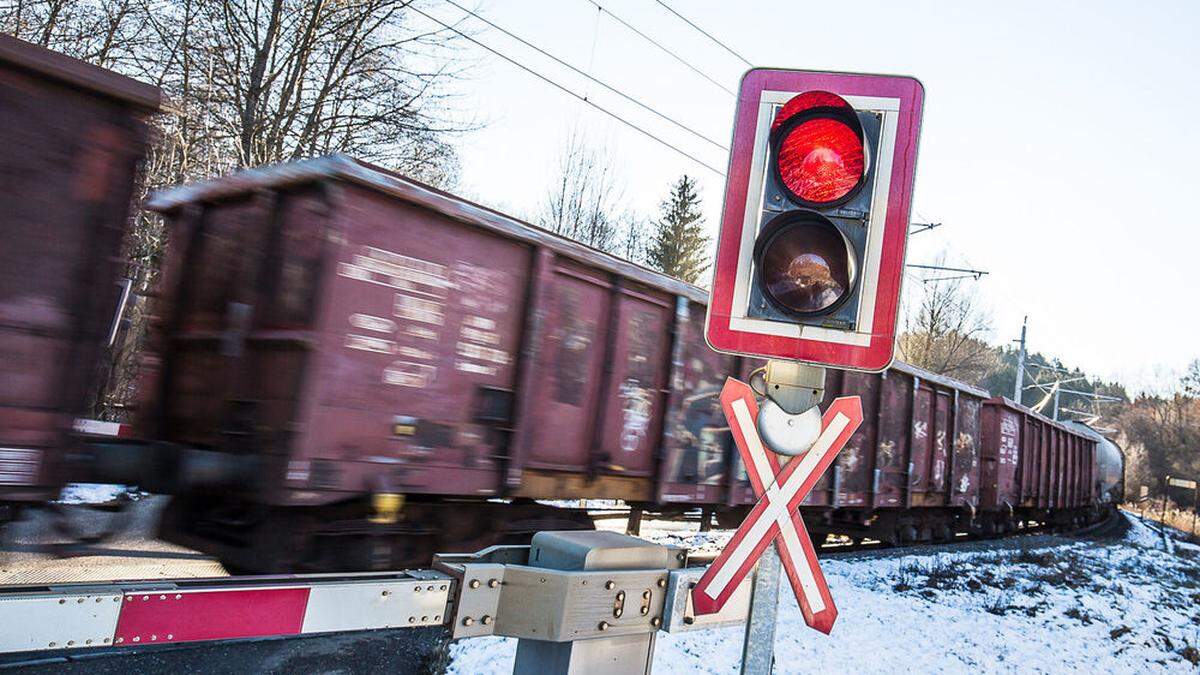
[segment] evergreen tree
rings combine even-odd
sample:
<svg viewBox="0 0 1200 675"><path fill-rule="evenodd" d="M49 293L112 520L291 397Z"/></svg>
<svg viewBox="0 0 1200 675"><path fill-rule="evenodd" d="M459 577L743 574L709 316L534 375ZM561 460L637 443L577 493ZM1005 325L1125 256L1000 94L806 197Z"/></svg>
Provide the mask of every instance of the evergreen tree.
<svg viewBox="0 0 1200 675"><path fill-rule="evenodd" d="M694 283L708 267L710 262L707 252L709 240L706 233L700 208L701 201L696 188L696 181L684 174L672 187L668 197L662 202L660 219L653 224L652 237L646 252L647 263L662 272L689 283Z"/></svg>

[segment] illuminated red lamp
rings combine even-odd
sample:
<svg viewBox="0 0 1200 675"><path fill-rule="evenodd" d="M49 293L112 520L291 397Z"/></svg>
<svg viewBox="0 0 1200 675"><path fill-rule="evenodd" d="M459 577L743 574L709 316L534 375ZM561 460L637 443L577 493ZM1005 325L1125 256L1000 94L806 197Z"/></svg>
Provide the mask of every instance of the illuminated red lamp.
<svg viewBox="0 0 1200 675"><path fill-rule="evenodd" d="M788 192L791 199L801 205L815 207L835 206L852 198L864 182L867 170L864 134L853 107L839 96L824 91L809 91L793 97L778 112L772 124L771 141L775 161L772 168L778 183Z"/></svg>

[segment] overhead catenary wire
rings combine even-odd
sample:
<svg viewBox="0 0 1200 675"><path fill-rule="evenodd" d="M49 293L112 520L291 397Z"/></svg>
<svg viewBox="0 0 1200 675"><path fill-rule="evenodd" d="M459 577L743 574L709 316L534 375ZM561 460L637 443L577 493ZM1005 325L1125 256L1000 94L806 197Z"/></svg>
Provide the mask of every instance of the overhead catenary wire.
<svg viewBox="0 0 1200 675"><path fill-rule="evenodd" d="M597 8L600 13L605 14L632 32L670 56L696 74L732 96L736 96L735 92L718 81L672 50L599 4L593 0L585 0Z"/></svg>
<svg viewBox="0 0 1200 675"><path fill-rule="evenodd" d="M727 174L713 166L640 126L601 106L563 85L521 63L515 59L468 35L439 19L410 4L409 9L476 45L495 55L567 94L583 102L628 127L636 131L701 166L724 178Z"/></svg>
<svg viewBox="0 0 1200 675"><path fill-rule="evenodd" d="M961 273L969 277L973 277L977 280L983 276L989 274L987 271L967 268L948 267L948 266L913 263L907 263L906 266L911 268L947 272L952 272Z"/></svg>
<svg viewBox="0 0 1200 675"><path fill-rule="evenodd" d="M723 151L728 152L728 147L667 115L638 99L620 90L582 70L527 40L498 25L486 18L452 0L444 0L449 4L524 45L609 91L653 114L661 119Z"/></svg>
<svg viewBox="0 0 1200 675"><path fill-rule="evenodd" d="M732 55L739 59L748 66L753 68L754 64L720 40L706 31L673 8L662 0L656 0L657 4L663 7L694 29L700 33Z"/></svg>

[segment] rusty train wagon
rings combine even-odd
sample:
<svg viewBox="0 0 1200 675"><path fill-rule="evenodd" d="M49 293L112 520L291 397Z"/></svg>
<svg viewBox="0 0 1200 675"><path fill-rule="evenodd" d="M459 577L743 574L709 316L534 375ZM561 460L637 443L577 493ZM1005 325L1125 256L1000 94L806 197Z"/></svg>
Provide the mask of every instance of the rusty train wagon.
<svg viewBox="0 0 1200 675"><path fill-rule="evenodd" d="M728 374L746 375L760 364L712 352L702 339L706 296L701 290L558 237L496 212L351 158L336 156L255 170L155 195L148 206L168 216L172 243L158 336L161 364L140 433L180 453L202 453L202 462L156 462L178 478L162 528L165 537L221 557L231 568L247 570L344 569L424 563L434 551L467 549L524 538L537 529L591 526L585 512L535 500L616 499L666 514L700 507L726 525L741 518L754 500L721 413L718 394ZM867 420L804 504L814 533L839 533L898 542L947 539L955 532L980 532L982 518L985 391L899 363L883 374L829 372L826 395L861 394Z"/></svg>
<svg viewBox="0 0 1200 675"><path fill-rule="evenodd" d="M981 504L984 511L982 527L991 534L1012 531L1023 521L1048 522L1063 525L1079 524L1097 517L1100 509L1110 505L1108 477L1103 471L1112 461L1098 452L1098 434L1055 422L1005 398L997 397L986 402L984 410L983 489Z"/></svg>
<svg viewBox="0 0 1200 675"><path fill-rule="evenodd" d="M63 478L65 454L74 418L82 413L96 383L97 368L123 294L121 247L131 209L137 165L146 150L148 116L159 108L159 92L156 88L7 36L0 35L0 204L0 402L0 524L22 505L56 496Z"/></svg>
<svg viewBox="0 0 1200 675"><path fill-rule="evenodd" d="M947 540L956 532L973 531L980 492L981 409L988 396L987 391L898 362L880 375L830 370L827 381L825 405L837 396L858 395L863 399L864 423L842 450L836 463L805 501L814 531L877 539L891 543Z"/></svg>

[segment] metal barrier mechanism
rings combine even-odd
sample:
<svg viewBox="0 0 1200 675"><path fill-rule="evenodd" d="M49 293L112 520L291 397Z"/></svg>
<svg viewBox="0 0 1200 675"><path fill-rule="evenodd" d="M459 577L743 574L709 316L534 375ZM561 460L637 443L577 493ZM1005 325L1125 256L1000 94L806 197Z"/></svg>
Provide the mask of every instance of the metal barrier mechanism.
<svg viewBox="0 0 1200 675"><path fill-rule="evenodd" d="M691 591L705 568L687 568L687 551L607 531L538 532L530 546L498 546L473 554L438 555L432 569L387 573L299 575L2 587L0 593L0 654L74 651L115 652L134 646L309 635L336 632L445 626L454 639L493 635L519 638L513 673L544 675L575 673L650 673L657 631L675 633L744 623L749 613L752 577L747 577L719 613L696 616L691 605ZM770 662L742 672L769 672Z"/></svg>

